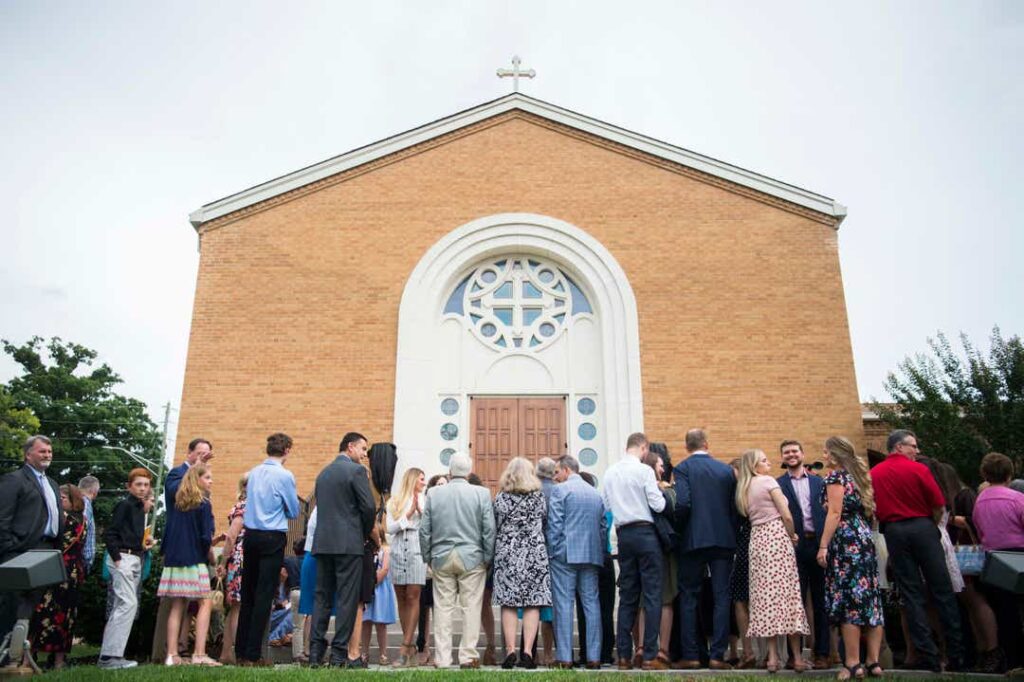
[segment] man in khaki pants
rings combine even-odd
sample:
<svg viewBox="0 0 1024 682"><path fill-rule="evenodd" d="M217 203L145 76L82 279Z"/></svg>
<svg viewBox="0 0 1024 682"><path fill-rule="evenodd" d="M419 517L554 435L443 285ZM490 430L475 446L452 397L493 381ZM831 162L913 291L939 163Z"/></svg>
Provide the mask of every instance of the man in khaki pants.
<svg viewBox="0 0 1024 682"><path fill-rule="evenodd" d="M436 667L445 668L451 666L452 636L452 622L456 608L460 608L464 628L459 651L460 668L478 668L480 664L477 646L480 629L480 614L488 568L493 558L495 535L494 516L489 492L486 488L469 484L466 478L471 473L472 463L468 455L457 453L450 458L450 483L433 488L426 497L419 532L422 559L433 569L434 627Z"/></svg>

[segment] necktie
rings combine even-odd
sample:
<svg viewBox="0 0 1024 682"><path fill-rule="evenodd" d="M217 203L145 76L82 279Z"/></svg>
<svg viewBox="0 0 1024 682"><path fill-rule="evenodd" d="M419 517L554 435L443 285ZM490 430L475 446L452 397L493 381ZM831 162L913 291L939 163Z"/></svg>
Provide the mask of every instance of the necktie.
<svg viewBox="0 0 1024 682"><path fill-rule="evenodd" d="M56 537L57 533L57 503L55 495L45 476L36 476L47 503L48 520L44 535L48 537Z"/></svg>

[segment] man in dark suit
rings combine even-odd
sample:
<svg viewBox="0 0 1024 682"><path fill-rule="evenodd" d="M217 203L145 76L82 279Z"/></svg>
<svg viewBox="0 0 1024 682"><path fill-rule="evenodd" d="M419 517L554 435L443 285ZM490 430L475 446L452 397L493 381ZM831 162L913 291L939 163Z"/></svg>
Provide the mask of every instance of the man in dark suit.
<svg viewBox="0 0 1024 682"><path fill-rule="evenodd" d="M820 502L824 485L823 480L806 469L804 465L804 455L801 444L795 440L784 440L780 446L782 462L788 471L777 479L781 489L788 501L796 532L800 539L796 549L796 557L803 598L810 589L814 620L814 668L819 669L829 668L828 658L830 643L828 618L825 605L824 584L824 570L817 562L816 557L825 521L825 508Z"/></svg>
<svg viewBox="0 0 1024 682"><path fill-rule="evenodd" d="M316 479L315 488L317 523L311 551L317 561L317 581L310 640L310 665L321 665L326 647L326 634L333 606L335 613L335 633L331 643L330 666L363 667L359 658L349 661L347 652L359 603L362 579L364 543L373 526L375 507L365 467L361 463L366 456L367 440L362 434L351 432L342 437L337 458L324 468Z"/></svg>
<svg viewBox="0 0 1024 682"><path fill-rule="evenodd" d="M711 669L732 669L724 660L729 638L731 604L729 584L736 544L737 511L734 503L736 480L732 468L710 456L705 432L701 429L692 429L686 433L685 443L689 456L674 468L677 524L681 536L678 567L682 618L681 638L683 659L673 666L685 669L699 668L703 659L707 658ZM702 582L706 569L710 569L714 608L710 652L698 638L698 612Z"/></svg>
<svg viewBox="0 0 1024 682"><path fill-rule="evenodd" d="M57 483L45 474L53 458L51 440L40 434L27 439L23 446L24 464L19 470L0 476L0 563L4 563L24 552L34 549L59 549L64 526L64 517L60 505L60 495ZM35 592L20 596L10 592L2 592L0 596L0 641L12 630L20 610L33 606L42 595Z"/></svg>

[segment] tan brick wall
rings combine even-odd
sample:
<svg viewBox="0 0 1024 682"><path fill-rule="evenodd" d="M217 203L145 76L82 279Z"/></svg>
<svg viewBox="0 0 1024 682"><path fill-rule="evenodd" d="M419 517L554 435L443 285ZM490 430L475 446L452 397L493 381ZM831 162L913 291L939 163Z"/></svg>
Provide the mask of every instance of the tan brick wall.
<svg viewBox="0 0 1024 682"><path fill-rule="evenodd" d="M209 223L203 228L200 263L177 442L180 451L191 437L203 435L215 444L215 505L221 527L239 474L261 460L266 434L281 429L297 440L289 466L296 474L301 494L310 492L317 471L329 460L345 430L358 429L372 440L391 440L398 307L404 284L419 259L443 235L468 221L495 213L530 212L566 220L593 235L615 256L630 279L638 305L646 431L652 439L665 441L679 460L687 427L707 426L714 454L728 460L754 445L777 457L777 443L786 437L800 438L813 458L827 436L838 433L864 444L835 232L826 217L742 189L520 113L512 113L256 207Z"/></svg>

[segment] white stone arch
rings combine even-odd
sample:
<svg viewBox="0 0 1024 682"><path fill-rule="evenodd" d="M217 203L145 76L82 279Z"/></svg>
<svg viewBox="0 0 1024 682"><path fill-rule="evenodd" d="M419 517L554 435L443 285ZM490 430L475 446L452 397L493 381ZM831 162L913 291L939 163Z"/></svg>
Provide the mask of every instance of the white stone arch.
<svg viewBox="0 0 1024 682"><path fill-rule="evenodd" d="M466 385L473 382L471 377L438 377L438 359L453 351L444 344L442 312L447 298L469 268L485 259L510 254L534 255L556 262L586 294L594 311L592 319L600 341L601 400L597 401L604 434L597 473L616 460L629 433L643 429L638 319L634 294L623 269L603 245L579 227L551 217L525 213L507 213L478 218L451 231L431 247L418 262L404 288L399 310L393 436L400 455L399 470L415 464L429 473L443 471L438 455L444 445L438 433L440 400L447 395L460 398L460 412L453 417L461 430L457 440L447 445L464 451L470 434ZM567 386L547 385L528 392L539 394L565 394ZM523 394L523 386L509 386L508 394Z"/></svg>

